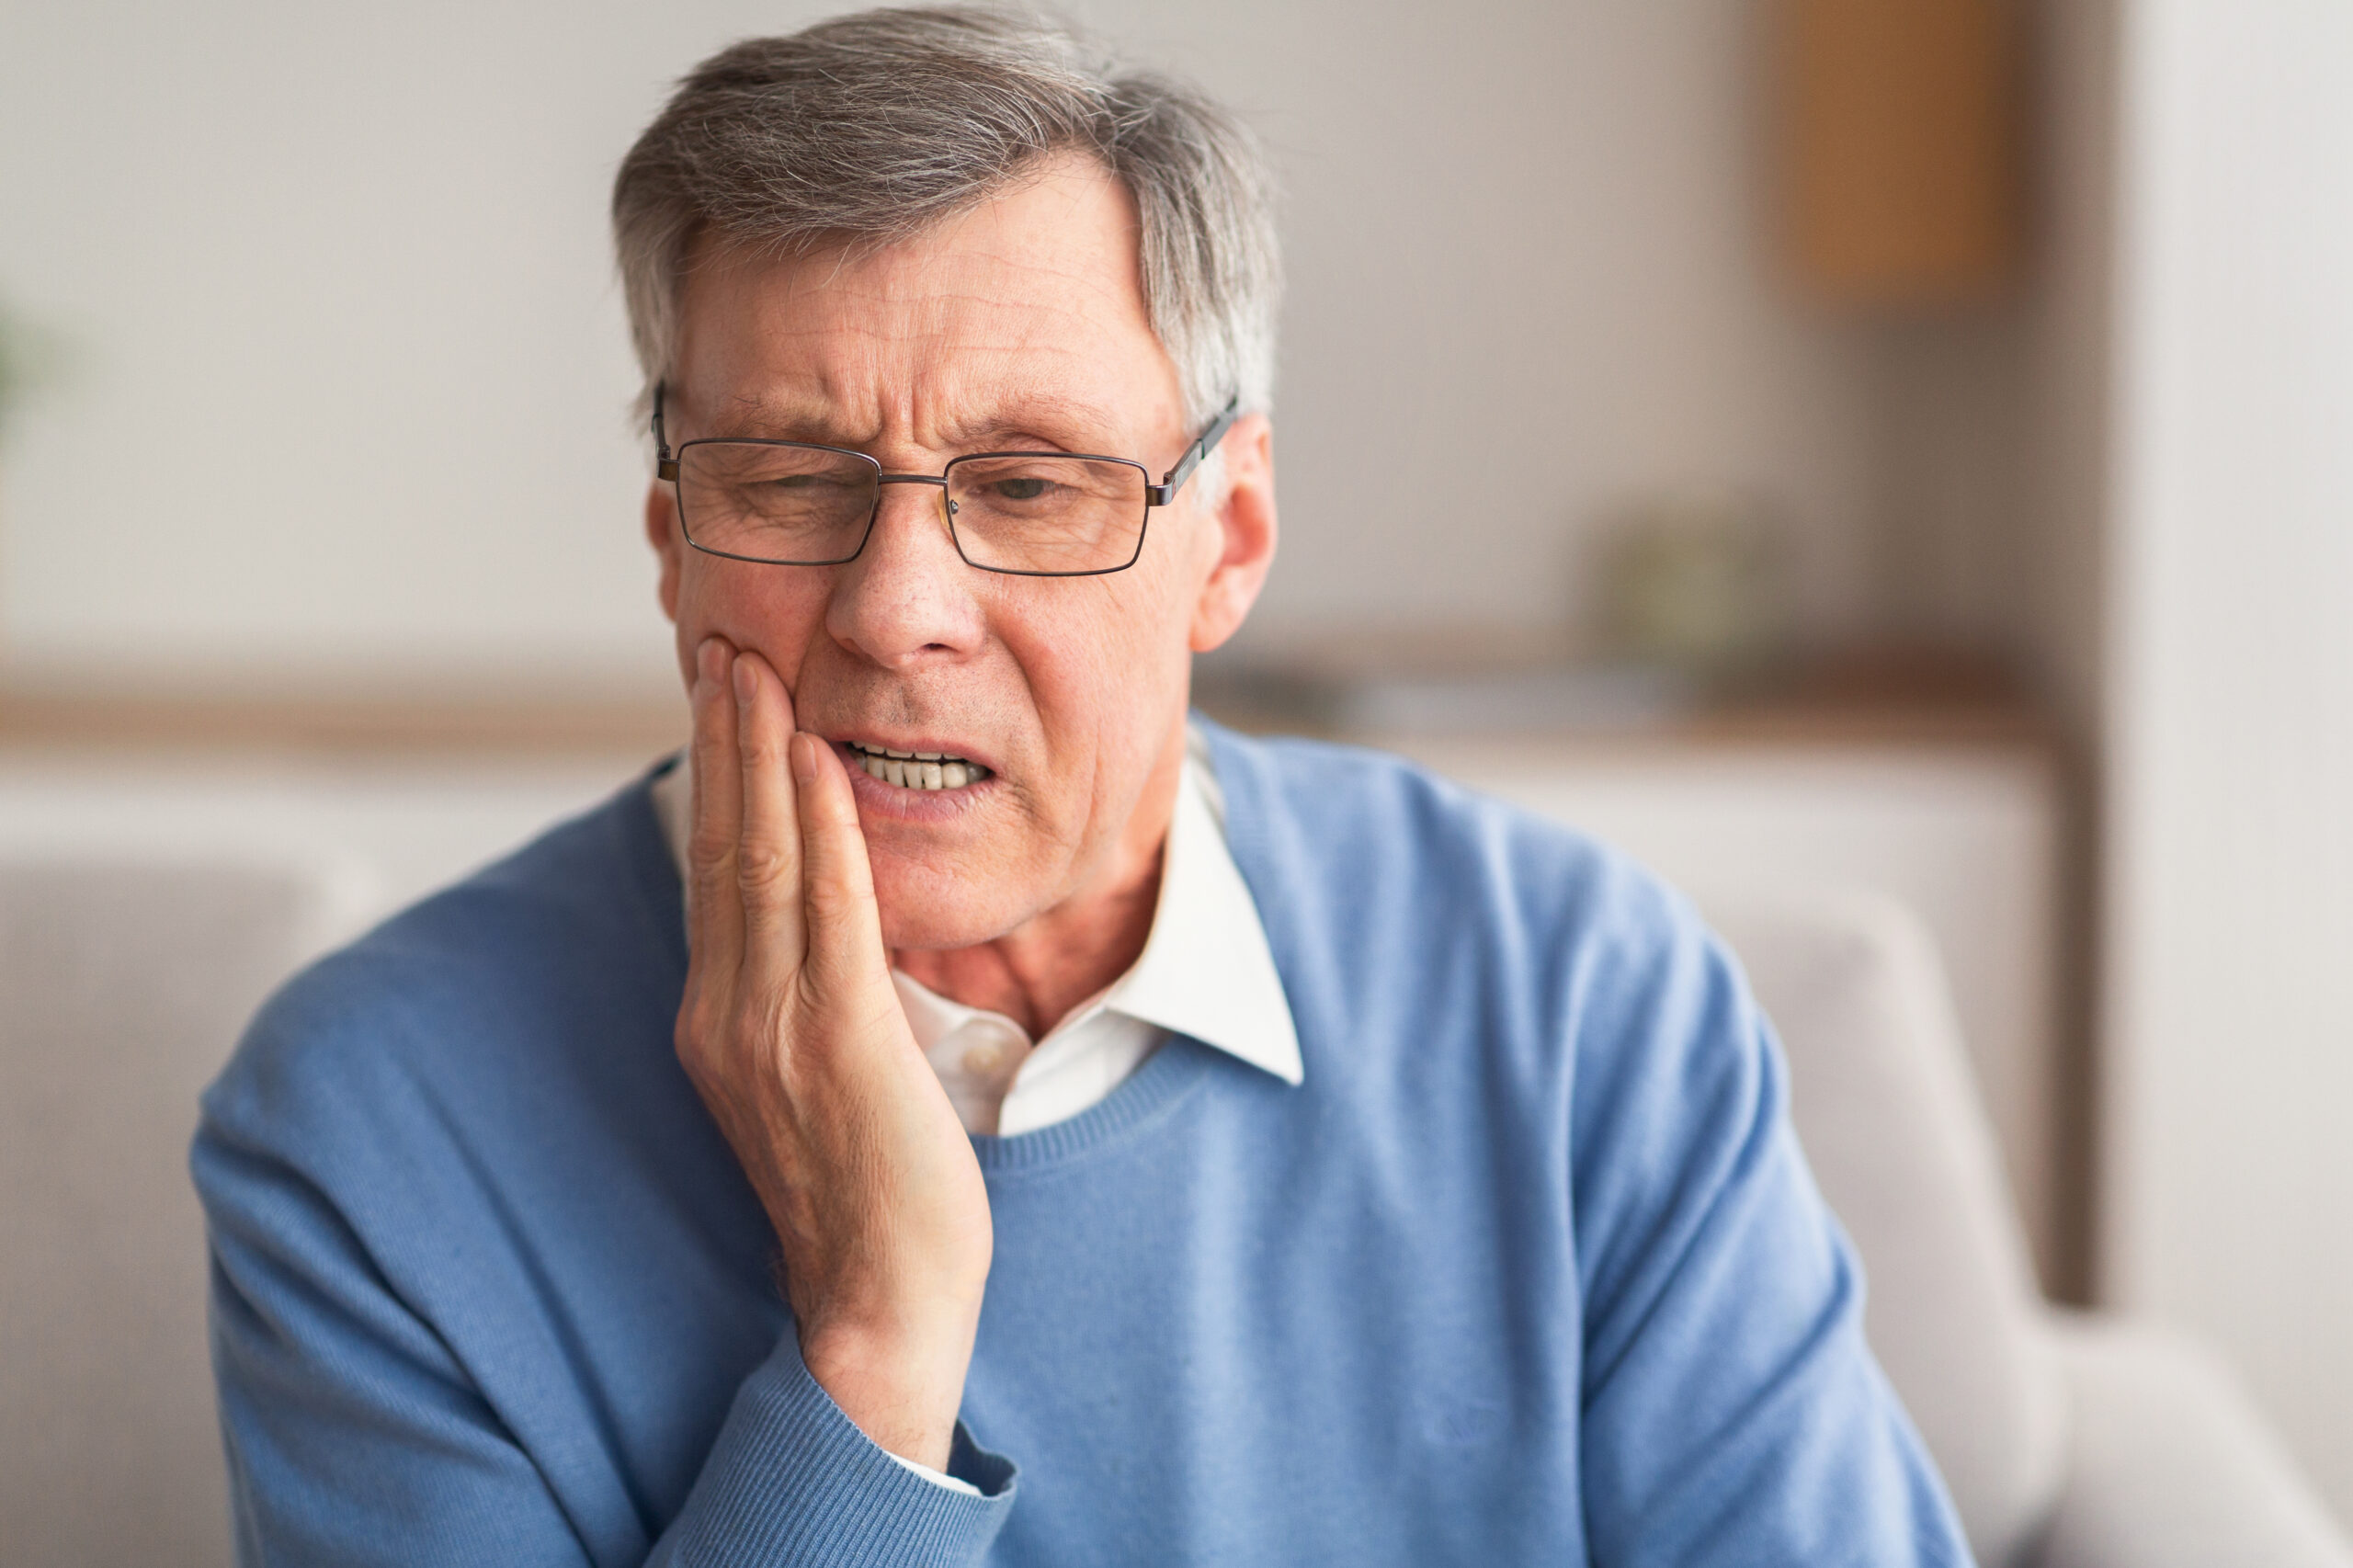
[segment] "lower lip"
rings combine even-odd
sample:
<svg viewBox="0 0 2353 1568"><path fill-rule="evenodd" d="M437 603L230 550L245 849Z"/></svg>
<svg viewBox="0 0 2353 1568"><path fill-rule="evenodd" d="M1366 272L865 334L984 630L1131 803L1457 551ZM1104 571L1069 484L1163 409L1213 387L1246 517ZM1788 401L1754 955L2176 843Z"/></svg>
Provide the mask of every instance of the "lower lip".
<svg viewBox="0 0 2353 1568"><path fill-rule="evenodd" d="M957 789L924 790L892 785L868 773L855 753L844 743L835 743L834 748L847 770L861 814L917 823L943 823L957 820L979 806L983 796L996 787L1000 777L996 773Z"/></svg>

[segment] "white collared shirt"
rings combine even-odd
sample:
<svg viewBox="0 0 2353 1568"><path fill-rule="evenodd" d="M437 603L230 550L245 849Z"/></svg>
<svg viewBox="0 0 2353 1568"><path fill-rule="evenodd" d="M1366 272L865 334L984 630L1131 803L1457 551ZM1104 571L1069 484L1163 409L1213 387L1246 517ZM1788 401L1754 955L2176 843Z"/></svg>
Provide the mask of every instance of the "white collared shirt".
<svg viewBox="0 0 2353 1568"><path fill-rule="evenodd" d="M1154 924L1135 964L1101 994L1076 1007L1039 1040L1002 1014L963 1006L895 971L892 977L916 1040L969 1131L1013 1136L1078 1116L1108 1096L1172 1034L1183 1034L1296 1085L1304 1075L1294 1024L1256 907L1226 846L1222 801L1205 744L1196 731L1189 738L1165 854ZM691 806L687 759L652 785L656 810L683 878Z"/></svg>

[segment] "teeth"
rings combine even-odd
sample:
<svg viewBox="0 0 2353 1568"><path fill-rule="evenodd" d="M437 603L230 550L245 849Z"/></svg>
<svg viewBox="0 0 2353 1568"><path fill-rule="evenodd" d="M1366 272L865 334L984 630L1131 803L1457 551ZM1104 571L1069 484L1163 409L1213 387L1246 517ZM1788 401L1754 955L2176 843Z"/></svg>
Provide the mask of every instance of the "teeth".
<svg viewBox="0 0 2353 1568"><path fill-rule="evenodd" d="M987 776L987 769L945 754L907 752L883 748L870 748L852 744L850 748L856 761L871 777L897 787L922 790L961 789Z"/></svg>

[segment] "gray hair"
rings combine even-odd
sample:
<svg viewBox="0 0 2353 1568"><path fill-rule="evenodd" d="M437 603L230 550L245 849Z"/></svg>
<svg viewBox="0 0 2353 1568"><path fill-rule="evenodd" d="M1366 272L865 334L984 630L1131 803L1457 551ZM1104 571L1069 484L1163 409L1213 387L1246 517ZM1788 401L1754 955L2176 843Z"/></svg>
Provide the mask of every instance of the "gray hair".
<svg viewBox="0 0 2353 1568"><path fill-rule="evenodd" d="M1120 72L1066 25L992 8L873 9L825 21L788 37L743 40L698 65L620 164L611 216L635 348L649 390L671 372L680 284L705 240L790 256L839 244L854 249L902 241L1006 189L1047 155L1074 151L1097 159L1131 193L1140 212L1142 289L1151 324L1176 367L1188 420L1203 423L1237 394L1245 412L1269 407L1274 370L1274 319L1280 284L1270 176L1255 138L1238 120L1198 91L1156 74Z"/></svg>

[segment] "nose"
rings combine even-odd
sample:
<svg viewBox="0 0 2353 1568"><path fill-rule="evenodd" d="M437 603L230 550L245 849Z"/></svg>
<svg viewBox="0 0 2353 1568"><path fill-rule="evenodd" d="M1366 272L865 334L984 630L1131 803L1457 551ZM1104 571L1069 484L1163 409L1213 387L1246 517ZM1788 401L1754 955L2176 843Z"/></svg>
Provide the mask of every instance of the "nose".
<svg viewBox="0 0 2353 1568"><path fill-rule="evenodd" d="M838 642L887 670L903 671L961 656L978 645L982 628L980 608L974 594L976 573L959 556L947 525L942 488L928 483L892 483L882 486L878 514L859 555L838 569L825 619L828 632Z"/></svg>

